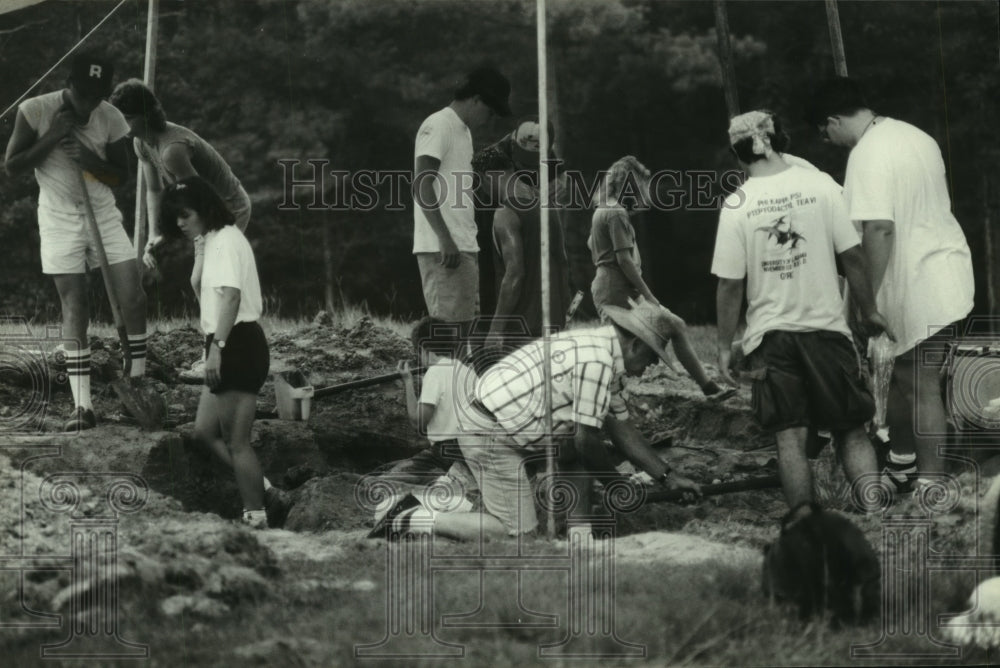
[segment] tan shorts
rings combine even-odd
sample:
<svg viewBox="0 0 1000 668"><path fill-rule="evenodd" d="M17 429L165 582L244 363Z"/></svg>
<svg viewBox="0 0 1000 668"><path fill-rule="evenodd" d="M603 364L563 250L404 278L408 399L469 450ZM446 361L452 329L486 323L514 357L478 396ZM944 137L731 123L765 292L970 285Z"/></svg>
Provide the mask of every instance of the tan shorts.
<svg viewBox="0 0 1000 668"><path fill-rule="evenodd" d="M467 322L473 320L479 313L479 277L478 254L474 252L462 252L459 266L452 269L446 268L440 264L440 253L416 253L422 284L425 301L430 316L448 322Z"/></svg>
<svg viewBox="0 0 1000 668"><path fill-rule="evenodd" d="M85 208L73 213L53 210L39 206L38 215L42 269L44 274L80 274L101 265L96 245L90 234ZM123 217L118 208L113 206L94 212L109 264L114 265L130 260L135 261L138 257L122 225Z"/></svg>

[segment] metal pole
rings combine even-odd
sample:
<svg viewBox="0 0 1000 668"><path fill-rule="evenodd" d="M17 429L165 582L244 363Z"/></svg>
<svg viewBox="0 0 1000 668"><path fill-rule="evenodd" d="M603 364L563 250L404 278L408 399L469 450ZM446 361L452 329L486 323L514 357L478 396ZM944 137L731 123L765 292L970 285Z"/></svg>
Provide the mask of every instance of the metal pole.
<svg viewBox="0 0 1000 668"><path fill-rule="evenodd" d="M548 122L546 48L546 0L537 0L536 8L537 12L536 29L537 33L538 101L539 106L540 150L539 180L540 190L541 284L544 370L544 427L549 440L546 459L546 474L550 483L554 481L555 469L555 447L552 435L552 393L550 328L551 324L550 299L549 200L549 172L548 157L549 151ZM555 537L555 526L554 505L551 498L545 520L547 536L551 539ZM551 483L549 489L550 495L554 487Z"/></svg>
<svg viewBox="0 0 1000 668"><path fill-rule="evenodd" d="M719 57L722 73L722 77L728 114L730 118L739 114L739 102L737 89L735 81L735 72L729 35L729 26L725 0L714 0L714 7Z"/></svg>
<svg viewBox="0 0 1000 668"><path fill-rule="evenodd" d="M835 71L838 76L847 77L848 75L844 46L843 41L837 0L825 0L827 18L831 42Z"/></svg>
<svg viewBox="0 0 1000 668"><path fill-rule="evenodd" d="M158 33L158 16L159 0L149 0L148 5L145 58L143 80L150 89L154 89L157 39ZM143 267L141 260L147 239L146 192L143 171L140 167L137 174L136 183L136 205L134 223L134 247L141 272Z"/></svg>

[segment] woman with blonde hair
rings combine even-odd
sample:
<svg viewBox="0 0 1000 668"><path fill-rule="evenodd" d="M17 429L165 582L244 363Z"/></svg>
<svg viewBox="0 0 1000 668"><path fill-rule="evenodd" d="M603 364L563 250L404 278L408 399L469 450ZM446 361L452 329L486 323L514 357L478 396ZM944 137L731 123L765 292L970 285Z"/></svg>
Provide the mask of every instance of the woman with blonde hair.
<svg viewBox="0 0 1000 668"><path fill-rule="evenodd" d="M675 355L709 399L722 400L733 395L736 389L721 387L707 376L686 335L686 323L661 305L642 277L641 260L635 233L631 220L637 213L650 207L650 171L633 156L626 156L614 162L607 172L593 199L594 209L591 232L587 242L596 268L596 274L591 286L593 300L603 321L608 320L603 307L610 305L629 309L634 302L645 300L663 309L669 316Z"/></svg>

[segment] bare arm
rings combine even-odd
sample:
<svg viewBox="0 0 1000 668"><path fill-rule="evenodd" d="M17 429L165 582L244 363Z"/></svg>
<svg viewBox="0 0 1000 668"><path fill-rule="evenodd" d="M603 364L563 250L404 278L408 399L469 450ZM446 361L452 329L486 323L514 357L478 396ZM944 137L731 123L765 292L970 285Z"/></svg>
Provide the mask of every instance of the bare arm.
<svg viewBox="0 0 1000 668"><path fill-rule="evenodd" d="M635 288L648 300L658 305L659 303L643 279L638 268L632 259L631 255L632 249L621 249L616 252L616 259L622 271Z"/></svg>
<svg viewBox="0 0 1000 668"><path fill-rule="evenodd" d="M397 367L403 381L405 399L407 407L407 412L411 422L421 435L425 434L436 410L436 405L418 402L413 376L407 361L400 361Z"/></svg>
<svg viewBox="0 0 1000 668"><path fill-rule="evenodd" d="M214 341L227 341L236 319L241 298L240 289L232 287L222 287L220 297L218 301L218 314L216 330L214 334ZM220 381L221 351L218 346L214 344L210 346L205 369L205 382L211 388L216 387Z"/></svg>
<svg viewBox="0 0 1000 668"><path fill-rule="evenodd" d="M890 220L865 220L863 224L863 240L862 245L870 267L872 291L873 295L877 295L882 283L891 254L894 242L894 222Z"/></svg>
<svg viewBox="0 0 1000 668"><path fill-rule="evenodd" d="M494 236L500 247L500 253L503 259L505 271L501 283L495 313L497 317L512 315L516 304L523 290L524 264L523 242L521 234L521 223L516 213L503 206L495 214L493 224ZM491 324L490 337L502 335L500 322L495 318Z"/></svg>
<svg viewBox="0 0 1000 668"><path fill-rule="evenodd" d="M452 238L440 211L440 204L434 191L433 182L437 179L427 176L417 179L417 190L414 194L415 204L422 209L432 229L439 240L442 264L449 268L457 267L460 262L460 255L457 246ZM416 179L419 175L432 173L439 174L440 160L426 155L416 157Z"/></svg>
<svg viewBox="0 0 1000 668"><path fill-rule="evenodd" d="M717 324L717 350L719 370L724 379L729 383L736 385L736 381L730 370L731 348L737 327L744 294L744 279L734 279L720 278L718 282L716 300Z"/></svg>
<svg viewBox="0 0 1000 668"><path fill-rule="evenodd" d="M605 420L605 427L613 443L626 457L630 461L648 474L655 480L663 480L670 489L688 489L696 494L700 494L700 487L693 481L685 477L672 473L670 467L659 458L646 439L630 421L626 420L620 421L610 416ZM664 473L668 474L664 480Z"/></svg>
<svg viewBox="0 0 1000 668"><path fill-rule="evenodd" d="M886 320L877 310L872 285L869 274L869 265L866 255L859 246L853 246L838 255L854 300L861 312L863 319L861 335L866 336L875 336L884 330L891 340L896 340Z"/></svg>
<svg viewBox="0 0 1000 668"><path fill-rule="evenodd" d="M31 127L22 112L18 110L13 131L7 146L5 156L5 168L8 175L15 176L30 170L44 161L52 150L70 133L72 126L72 112L64 110L59 112L47 132L40 136Z"/></svg>

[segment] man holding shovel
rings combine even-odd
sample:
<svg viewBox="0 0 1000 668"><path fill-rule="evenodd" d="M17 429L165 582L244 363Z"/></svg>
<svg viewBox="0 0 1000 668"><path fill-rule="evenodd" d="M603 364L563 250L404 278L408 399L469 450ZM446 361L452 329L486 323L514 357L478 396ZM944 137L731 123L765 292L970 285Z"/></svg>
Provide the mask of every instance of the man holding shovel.
<svg viewBox="0 0 1000 668"><path fill-rule="evenodd" d="M99 247L102 243L108 260L110 283L122 306L131 360L130 377L142 377L145 372L146 340L145 299L131 242L125 232L111 187L121 184L128 176L129 127L121 113L105 100L111 91L114 69L106 59L91 55L75 56L66 88L22 101L6 151L6 173L17 176L33 168L39 187L38 218L43 272L52 276L61 301L67 370L76 408L64 427L68 432L97 426L90 395L90 352L87 335L89 308L87 298L87 270L100 264ZM98 244L88 230L88 206L92 207L101 238ZM80 169L87 192L81 188Z"/></svg>

